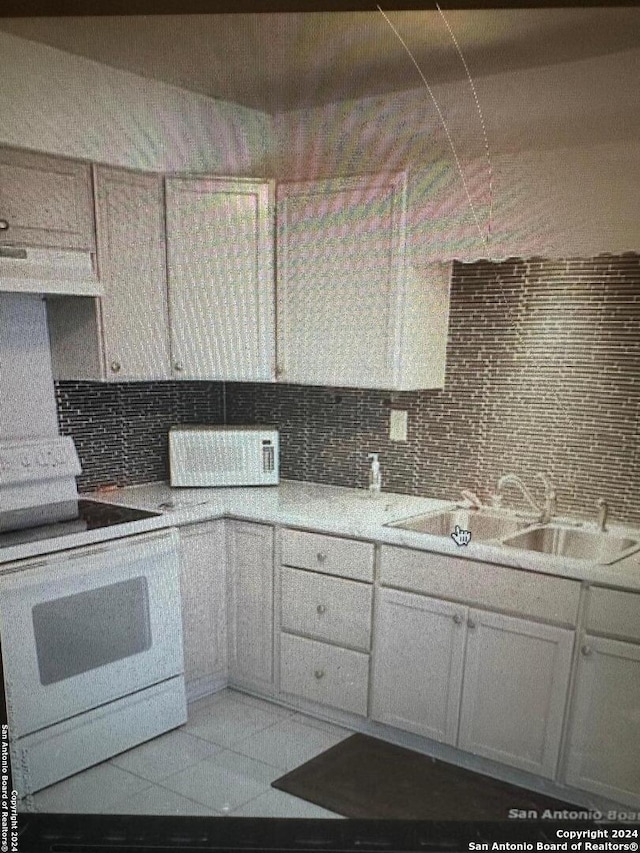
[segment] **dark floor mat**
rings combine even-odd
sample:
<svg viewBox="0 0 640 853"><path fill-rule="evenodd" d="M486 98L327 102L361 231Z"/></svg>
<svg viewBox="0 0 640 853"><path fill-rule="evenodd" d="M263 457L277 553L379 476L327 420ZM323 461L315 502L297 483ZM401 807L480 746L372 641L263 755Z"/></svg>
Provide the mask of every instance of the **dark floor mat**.
<svg viewBox="0 0 640 853"><path fill-rule="evenodd" d="M273 787L349 818L448 821L499 821L508 819L510 809L537 811L540 817L545 809L575 809L570 804L470 771L363 734L355 734L272 783Z"/></svg>

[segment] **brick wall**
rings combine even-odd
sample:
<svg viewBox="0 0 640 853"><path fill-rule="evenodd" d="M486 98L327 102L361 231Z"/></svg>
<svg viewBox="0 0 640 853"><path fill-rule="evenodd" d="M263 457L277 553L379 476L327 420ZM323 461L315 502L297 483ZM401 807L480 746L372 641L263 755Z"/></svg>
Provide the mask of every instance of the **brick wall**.
<svg viewBox="0 0 640 853"><path fill-rule="evenodd" d="M513 470L530 483L536 471L546 471L558 490L560 512L594 512L599 496L610 501L613 518L640 524L640 254L567 261L519 260L454 265L446 382L444 390L399 393L286 385L226 384L226 407L228 423L274 423L281 431L282 477L360 487L367 486L367 452L380 452L384 489L456 499L463 488L471 488L486 496L502 474ZM82 383L61 383L57 386L61 427L76 438L85 470L81 484L87 488L100 482L142 482L166 477L166 431L171 422L222 421L222 386L209 383L156 383L110 386ZM388 438L389 408L407 409L409 427L407 443L391 443Z"/></svg>

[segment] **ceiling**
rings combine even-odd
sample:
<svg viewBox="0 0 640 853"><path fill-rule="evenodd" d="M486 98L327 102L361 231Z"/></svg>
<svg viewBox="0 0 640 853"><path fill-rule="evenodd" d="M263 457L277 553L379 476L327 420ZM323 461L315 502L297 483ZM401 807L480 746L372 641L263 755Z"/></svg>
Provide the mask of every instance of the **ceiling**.
<svg viewBox="0 0 640 853"><path fill-rule="evenodd" d="M213 97L271 113L419 87L421 83L418 72L380 11L364 12L129 16L41 18L13 18L0 20L0 29L107 65ZM446 24L438 11L389 11L388 16L410 48L430 85L462 78L466 73L446 25L451 27L473 77L532 67L573 61L640 47L640 9L632 7L606 8L575 8L465 10L446 11Z"/></svg>

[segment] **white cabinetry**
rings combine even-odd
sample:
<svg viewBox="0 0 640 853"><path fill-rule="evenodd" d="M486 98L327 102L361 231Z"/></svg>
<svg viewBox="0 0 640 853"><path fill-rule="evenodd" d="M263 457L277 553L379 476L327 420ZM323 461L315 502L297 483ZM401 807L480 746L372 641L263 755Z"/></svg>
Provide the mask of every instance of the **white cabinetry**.
<svg viewBox="0 0 640 853"><path fill-rule="evenodd" d="M100 299L69 298L49 300L49 321L52 341L54 370L58 379L88 379L112 381L138 381L170 378L169 330L166 285L164 208L162 176L99 166L94 169L97 228L98 266L104 294Z"/></svg>
<svg viewBox="0 0 640 853"><path fill-rule="evenodd" d="M286 633L281 634L281 664L280 685L282 693L293 695L311 701L363 716L367 714L369 655L337 646Z"/></svg>
<svg viewBox="0 0 640 853"><path fill-rule="evenodd" d="M574 630L465 605L481 604L537 614L547 579L528 575L509 569L511 581L494 570L496 584L476 585L481 564L383 546L382 581L427 587L440 588L439 569L443 559L447 561L447 602L396 590L380 589L375 619L372 701L373 718L517 768L551 778L555 777L571 668ZM548 578L557 598L549 620L570 621L576 618L579 583ZM528 588L529 597L522 596L521 585Z"/></svg>
<svg viewBox="0 0 640 853"><path fill-rule="evenodd" d="M452 745L456 744L464 656L466 607L426 597L390 589L379 589L377 597L373 662L372 717L378 721Z"/></svg>
<svg viewBox="0 0 640 853"><path fill-rule="evenodd" d="M241 381L267 381L274 378L275 358L272 183L240 179L202 179L173 177L166 180L167 253L173 370L175 378Z"/></svg>
<svg viewBox="0 0 640 853"><path fill-rule="evenodd" d="M293 530L284 530L282 536L280 583L280 689L282 693L363 716L367 716L371 630L373 562L373 544Z"/></svg>
<svg viewBox="0 0 640 853"><path fill-rule="evenodd" d="M448 318L450 266L433 264L416 271L405 263L406 174L396 173L277 185L278 226L278 377L292 383L394 389L421 389L443 387Z"/></svg>
<svg viewBox="0 0 640 853"><path fill-rule="evenodd" d="M227 596L225 522L221 520L187 526L180 529L181 553L181 588L185 669L185 678L189 700L210 692L223 684L227 674Z"/></svg>
<svg viewBox="0 0 640 853"><path fill-rule="evenodd" d="M566 782L578 788L602 795L638 808L640 797L640 595L604 589L591 589L587 625L588 632L583 638L573 701L572 721L570 729ZM625 640L598 636L595 632L612 634Z"/></svg>
<svg viewBox="0 0 640 853"><path fill-rule="evenodd" d="M467 621L467 639L458 745L463 750L549 778L555 775L568 689L575 632L560 627L542 624L502 614L470 609Z"/></svg>
<svg viewBox="0 0 640 853"><path fill-rule="evenodd" d="M0 152L0 244L94 251L95 243L90 164L23 150L1 147Z"/></svg>
<svg viewBox="0 0 640 853"><path fill-rule="evenodd" d="M255 688L262 692L273 692L273 529L267 525L236 521L228 521L227 526L227 541L229 564L229 673L231 684L242 687Z"/></svg>

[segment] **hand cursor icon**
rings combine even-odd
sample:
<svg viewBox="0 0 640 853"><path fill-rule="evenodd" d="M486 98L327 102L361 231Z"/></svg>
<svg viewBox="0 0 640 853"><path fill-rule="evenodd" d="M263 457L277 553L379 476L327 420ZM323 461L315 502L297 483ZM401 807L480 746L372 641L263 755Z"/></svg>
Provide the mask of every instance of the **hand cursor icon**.
<svg viewBox="0 0 640 853"><path fill-rule="evenodd" d="M471 539L471 535L470 531L462 530L456 524L455 532L451 533L451 537L458 546L464 546L468 545Z"/></svg>

